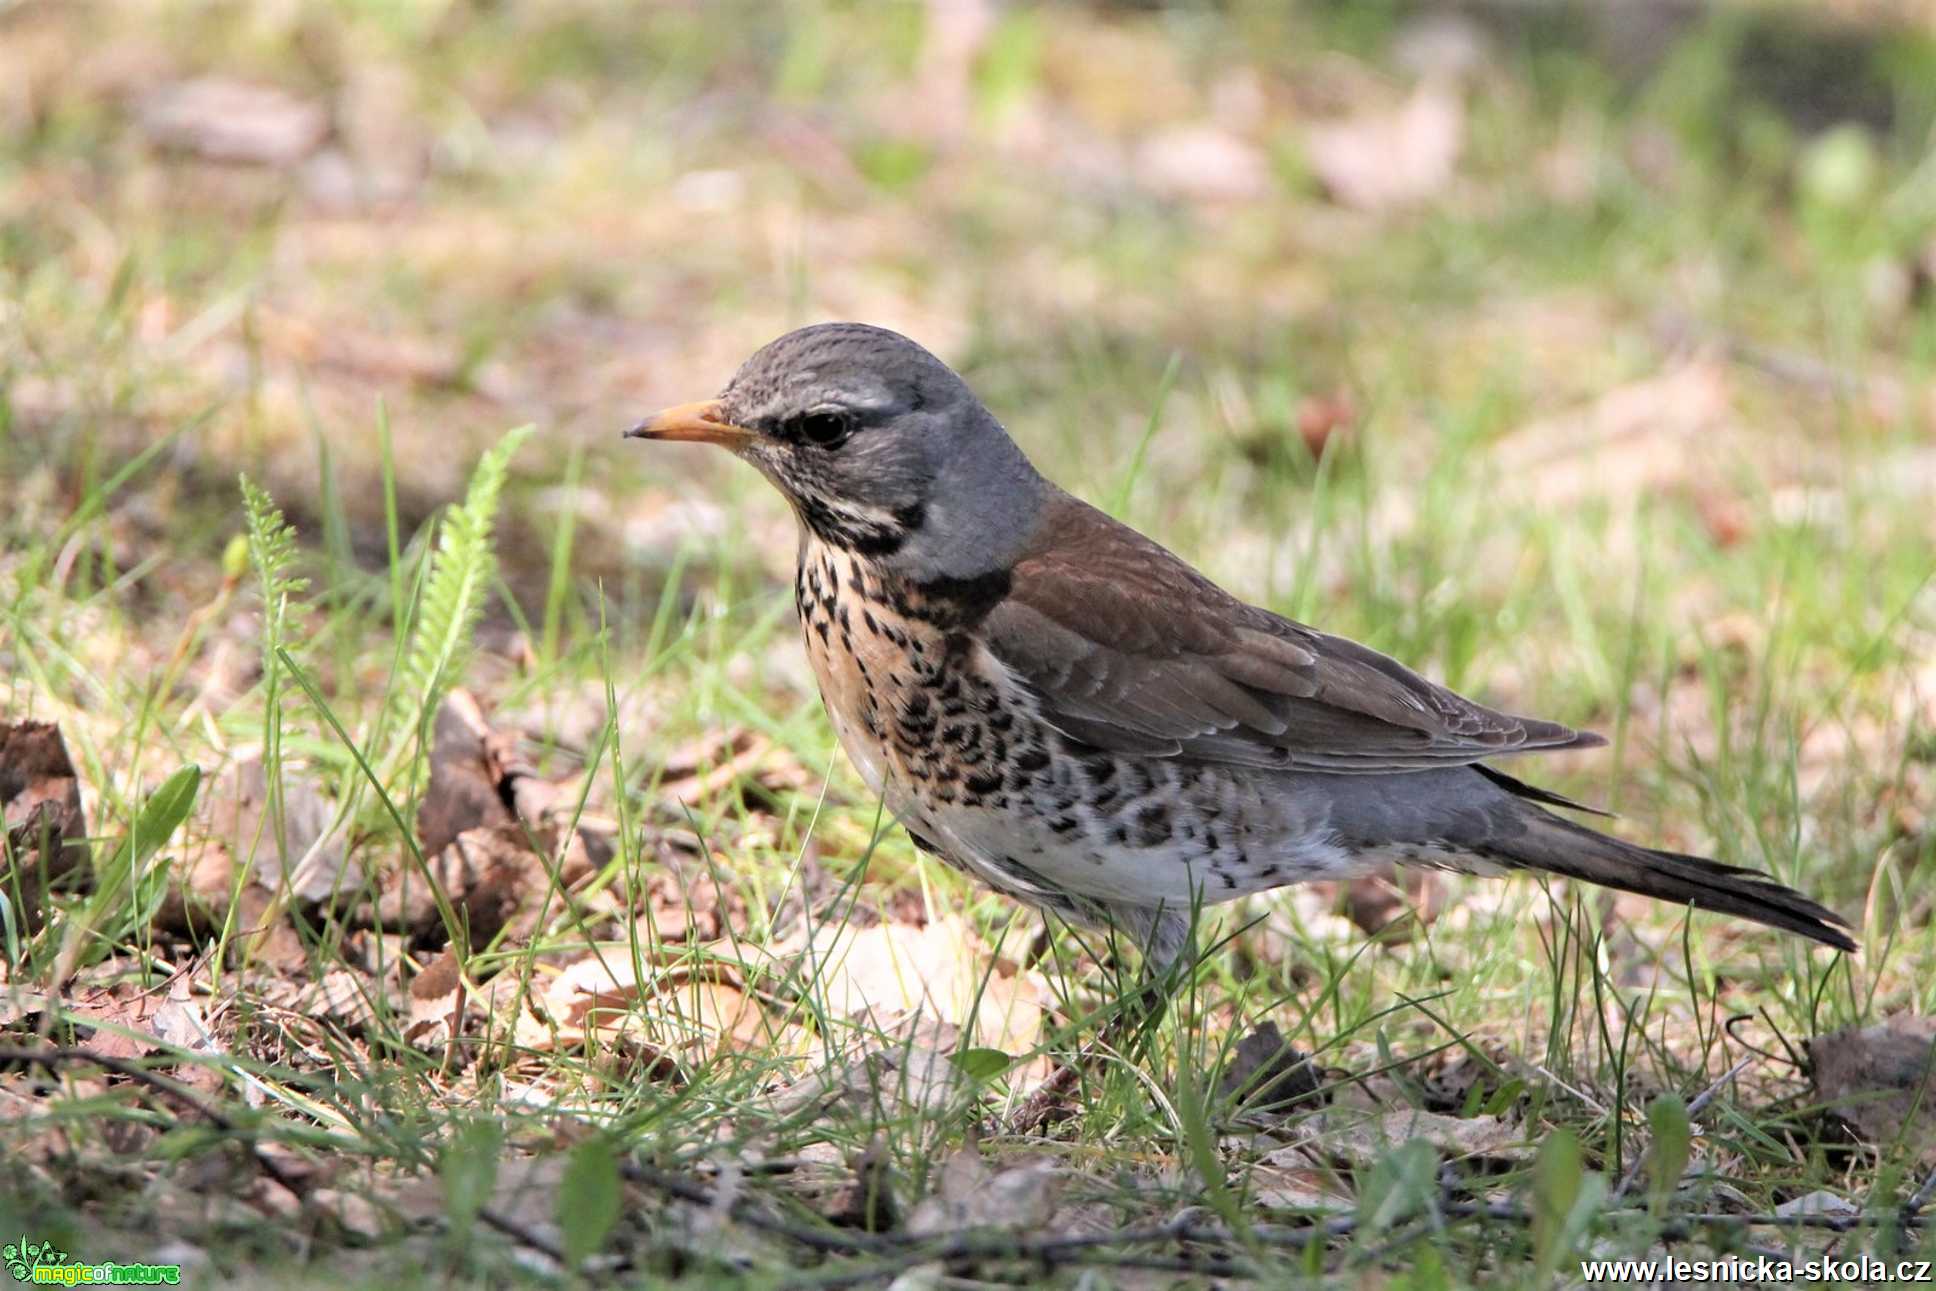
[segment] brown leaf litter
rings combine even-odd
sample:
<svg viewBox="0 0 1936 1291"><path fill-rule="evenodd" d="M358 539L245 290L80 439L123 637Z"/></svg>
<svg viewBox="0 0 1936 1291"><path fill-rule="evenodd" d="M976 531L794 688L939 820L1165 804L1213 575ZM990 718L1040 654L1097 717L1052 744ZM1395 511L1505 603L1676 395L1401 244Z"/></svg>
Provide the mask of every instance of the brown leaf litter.
<svg viewBox="0 0 1936 1291"><path fill-rule="evenodd" d="M6 870L0 873L9 896L19 893L23 922L29 928L37 926L46 891L86 866L90 858L79 782L57 727L50 723L27 721L0 723L0 814L4 815Z"/></svg>
<svg viewBox="0 0 1936 1291"><path fill-rule="evenodd" d="M878 1140L858 1153L849 1154L845 1162L845 1169L831 1188L809 1202L817 1212L837 1226L875 1233L894 1231L902 1226L903 1216L897 1191L899 1182L893 1169L891 1156Z"/></svg>
<svg viewBox="0 0 1936 1291"><path fill-rule="evenodd" d="M543 985L516 1020L515 1044L530 1052L596 1051L616 1059L624 1069L660 1079L680 1079L724 1054L745 1053L783 1057L804 1054L812 1043L807 1033L775 1011L724 966L662 968L635 960L625 945L607 945L569 965Z"/></svg>
<svg viewBox="0 0 1936 1291"><path fill-rule="evenodd" d="M505 792L511 768L516 759L515 740L493 730L476 699L462 689L452 691L434 718L429 782L416 809L419 846L427 856L437 855L467 830L509 826L516 821Z"/></svg>
<svg viewBox="0 0 1936 1291"><path fill-rule="evenodd" d="M1247 1175L1248 1194L1253 1204L1264 1210L1300 1214L1350 1212L1357 1203L1347 1182L1338 1171L1326 1165L1315 1164L1299 1149L1281 1149L1267 1154L1250 1165Z"/></svg>
<svg viewBox="0 0 1936 1291"><path fill-rule="evenodd" d="M825 1121L878 1123L908 1116L936 1116L958 1107L976 1094L975 1087L955 1061L956 1048L908 1039L866 1052L851 1060L823 1065L765 1098L762 1108L776 1119L803 1124Z"/></svg>
<svg viewBox="0 0 1936 1291"><path fill-rule="evenodd" d="M1032 1232L1045 1230L1055 1218L1068 1171L1051 1157L1024 1157L1012 1163L989 1160L972 1141L948 1156L941 1167L934 1191L915 1206L908 1218L908 1228L915 1233L943 1233L978 1227L998 1227Z"/></svg>
<svg viewBox="0 0 1936 1291"><path fill-rule="evenodd" d="M1054 1225L1065 1232L1080 1226L1077 1214L1061 1215L1064 1186L1075 1173L1054 1156L1010 1153L991 1158L973 1138L949 1154L927 1173L928 1192L917 1199L909 1197L915 1181L893 1168L892 1158L879 1138L857 1151L840 1149L829 1143L809 1144L792 1162L785 1176L787 1192L823 1218L839 1226L873 1232L901 1231L915 1236L958 1233L970 1229L998 1229L1036 1234Z"/></svg>
<svg viewBox="0 0 1936 1291"><path fill-rule="evenodd" d="M1526 1129L1494 1116L1455 1117L1412 1108L1368 1110L1363 1108L1338 1106L1295 1124L1302 1137L1264 1158L1282 1164L1331 1160L1356 1170L1370 1168L1400 1145L1412 1141L1427 1141L1445 1157L1524 1164L1532 1159L1536 1145L1528 1141Z"/></svg>
<svg viewBox="0 0 1936 1291"><path fill-rule="evenodd" d="M117 960L101 967L115 980L73 987L57 1004L61 1020L75 1029L75 1038L91 1052L109 1060L147 1059L156 1054L219 1056L227 1051L187 972L143 988L117 972ZM220 1088L224 1079L216 1068L192 1061L178 1061L168 1069L177 1081L209 1092ZM15 996L16 1021L25 1021L49 1008L46 997Z"/></svg>
<svg viewBox="0 0 1936 1291"><path fill-rule="evenodd" d="M336 803L317 785L314 767L300 760L282 760L273 790L259 751L243 749L214 780L171 859L168 882L152 926L158 931L204 945L229 926L247 935L247 956L296 973L307 967L308 951L285 916L287 906L316 907L347 891L361 890L360 874L354 869Z"/></svg>
<svg viewBox="0 0 1936 1291"><path fill-rule="evenodd" d="M453 949L446 948L419 971L411 980L407 995L407 1020L402 1034L417 1049L436 1054L449 1054L453 1044L466 1033L465 1006L471 992L463 974L462 965Z"/></svg>
<svg viewBox="0 0 1936 1291"><path fill-rule="evenodd" d="M159 148L191 153L211 161L270 166L288 166L306 157L320 145L330 129L325 106L276 87L213 77L169 83L146 94L137 105L137 121L144 134Z"/></svg>
<svg viewBox="0 0 1936 1291"><path fill-rule="evenodd" d="M646 908L639 920L642 940L648 943L711 942L727 936L745 936L748 926L748 909L742 888L725 881L712 864L677 856L666 856L646 883Z"/></svg>
<svg viewBox="0 0 1936 1291"><path fill-rule="evenodd" d="M843 923L821 928L800 955L800 969L818 980L818 993L831 1014L892 1035L921 1022L940 1025L949 1036L972 1026L974 1044L1017 1055L1034 1048L1040 1037L1050 990L1039 974L1027 970L1004 975L1001 965L993 963L979 935L963 917L953 914L918 927L908 922L885 921L866 929Z"/></svg>
<svg viewBox="0 0 1936 1291"><path fill-rule="evenodd" d="M1305 1110L1322 1101L1322 1077L1308 1056L1295 1049L1283 1036L1273 1021L1265 1020L1239 1041L1224 1067L1219 1086L1221 1096L1247 1115L1280 1118L1297 1110Z"/></svg>
<svg viewBox="0 0 1936 1291"><path fill-rule="evenodd" d="M1859 1141L1885 1151L1901 1144L1923 1165L1936 1164L1936 1064L1932 1064L1932 1046L1936 1046L1936 1018L1902 1013L1868 1028L1850 1027L1808 1040L1806 1048L1811 1077L1817 1094L1832 1115Z"/></svg>
<svg viewBox="0 0 1936 1291"><path fill-rule="evenodd" d="M244 756L226 771L203 822L202 846L181 861L162 930L205 935L229 916L255 938L251 960L275 979L263 986L264 1041L292 1054L323 1055L345 1039L374 1034L377 997L394 998L406 1042L450 1059L568 1051L598 1057L600 1067L678 1081L731 1053L796 1059L817 1045L791 1016L796 1006L768 994L719 958L754 953L762 976L810 963L835 1000L834 1015L867 1031L920 1024L959 1033L979 988L985 996L975 1040L1017 1053L1033 1045L1040 1026L1039 990L1018 990L1010 970L976 986L986 949L966 923L841 925L810 939L797 920L790 947L775 954L747 941L754 912L720 860L661 846L643 888L634 958L628 911L613 890L599 889L581 909L611 941L560 965L555 951L534 958L538 980L516 971L475 979L444 939L438 905L420 869L394 866L345 938L340 959L317 976L283 902L312 905L341 891L351 849L331 833L335 808L293 763L285 765L278 825L261 761ZM431 874L476 947L505 932L514 947L564 906L614 855L616 826L579 808L584 795L573 783L546 780L523 758L518 735L494 728L477 698L459 689L439 710L417 825ZM753 783L774 793L805 783L805 771L763 739L740 731L686 748L669 763L672 795L722 794ZM701 958L667 960L676 945L696 946ZM235 856L251 857L247 880L236 885ZM231 915L226 902L239 887L240 905Z"/></svg>
<svg viewBox="0 0 1936 1291"><path fill-rule="evenodd" d="M270 890L286 890L302 902L319 903L330 898L345 879L347 850L340 833L331 833L336 807L315 785L307 766L285 763L275 803L271 799L264 766L259 756L251 756L229 766L211 797L211 838L250 867L250 882Z"/></svg>
<svg viewBox="0 0 1936 1291"><path fill-rule="evenodd" d="M1310 129L1304 145L1309 165L1332 198L1342 205L1366 212L1382 212L1415 207L1440 193L1452 181L1465 138L1465 109L1461 93L1450 84L1435 80L1422 84L1396 111L1367 113Z"/></svg>
<svg viewBox="0 0 1936 1291"><path fill-rule="evenodd" d="M570 892L613 856L615 828L601 818L576 813L577 794L539 776L520 753L518 737L494 730L475 697L460 689L452 692L435 718L430 778L417 811L420 850L448 901L467 920L473 944L482 944L508 927L519 938L529 935L546 913L560 913L555 887ZM440 930L441 916L432 890L411 867L398 867L388 876L375 915L385 927L402 927L423 938Z"/></svg>
<svg viewBox="0 0 1936 1291"><path fill-rule="evenodd" d="M142 990L124 982L109 986L77 989L72 992L66 1008L76 1024L87 1032L86 1042L92 1051L107 1057L125 1059L145 1056L161 1048L164 1042L157 1033L159 1025L153 1018L167 997L159 990Z"/></svg>
<svg viewBox="0 0 1936 1291"><path fill-rule="evenodd" d="M671 751L662 762L657 794L662 801L678 805L718 799L728 788L755 789L770 798L778 794L805 789L814 783L815 777L787 753L764 736L745 727L730 727L711 733Z"/></svg>
<svg viewBox="0 0 1936 1291"><path fill-rule="evenodd" d="M513 824L466 829L441 850L425 859L431 876L469 931L473 944L484 945L508 927L517 939L530 935L542 915L549 877L543 858L529 848L522 826ZM442 915L432 888L413 867L401 867L395 871L376 905L376 918L382 926L407 930L422 941L442 941Z"/></svg>

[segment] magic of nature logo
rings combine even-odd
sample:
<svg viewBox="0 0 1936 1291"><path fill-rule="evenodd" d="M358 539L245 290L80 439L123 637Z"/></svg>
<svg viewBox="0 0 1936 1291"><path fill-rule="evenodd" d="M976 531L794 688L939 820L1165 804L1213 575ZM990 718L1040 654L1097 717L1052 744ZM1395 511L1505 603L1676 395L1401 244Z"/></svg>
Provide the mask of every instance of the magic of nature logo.
<svg viewBox="0 0 1936 1291"><path fill-rule="evenodd" d="M181 1279L181 1265L114 1262L92 1263L70 1263L68 1253L55 1247L51 1241L32 1242L23 1234L17 1242L9 1242L0 1252L0 1261L17 1282L73 1287L77 1285L178 1285Z"/></svg>

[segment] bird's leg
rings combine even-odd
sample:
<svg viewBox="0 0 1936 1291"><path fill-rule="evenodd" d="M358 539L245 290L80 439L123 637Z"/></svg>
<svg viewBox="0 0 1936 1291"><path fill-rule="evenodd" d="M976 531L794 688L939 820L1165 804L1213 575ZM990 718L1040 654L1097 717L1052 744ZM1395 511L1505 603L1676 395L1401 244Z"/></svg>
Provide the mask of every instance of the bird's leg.
<svg viewBox="0 0 1936 1291"><path fill-rule="evenodd" d="M1147 977L1131 995L1119 1001L1111 1018L1075 1055L1058 1061L1047 1079L1033 1091L1004 1127L1011 1133L1030 1134L1056 1117L1085 1074L1095 1071L1110 1054L1130 1051L1153 1032L1167 1010L1169 994L1160 980Z"/></svg>
<svg viewBox="0 0 1936 1291"><path fill-rule="evenodd" d="M1138 987L1120 999L1099 1032L1070 1059L1059 1060L1048 1078L1034 1090L1005 1126L1010 1133L1030 1134L1055 1117L1086 1073L1095 1071L1110 1054L1134 1052L1144 1047L1166 1014L1176 984L1195 958L1185 953L1191 939L1187 924L1178 938L1176 928L1166 919L1151 931L1157 935L1146 941Z"/></svg>

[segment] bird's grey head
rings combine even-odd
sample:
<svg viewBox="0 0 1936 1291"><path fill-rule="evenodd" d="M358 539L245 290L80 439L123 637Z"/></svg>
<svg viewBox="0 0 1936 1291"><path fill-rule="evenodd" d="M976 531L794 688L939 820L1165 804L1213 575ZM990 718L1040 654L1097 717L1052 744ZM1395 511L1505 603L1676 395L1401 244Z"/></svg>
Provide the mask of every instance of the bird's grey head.
<svg viewBox="0 0 1936 1291"><path fill-rule="evenodd" d="M802 525L814 535L918 580L973 577L1007 566L1031 532L1050 488L959 376L922 346L892 331L855 323L829 323L802 328L779 337L748 358L717 399L668 409L627 432L637 437L710 442L727 447L759 468L791 503Z"/></svg>

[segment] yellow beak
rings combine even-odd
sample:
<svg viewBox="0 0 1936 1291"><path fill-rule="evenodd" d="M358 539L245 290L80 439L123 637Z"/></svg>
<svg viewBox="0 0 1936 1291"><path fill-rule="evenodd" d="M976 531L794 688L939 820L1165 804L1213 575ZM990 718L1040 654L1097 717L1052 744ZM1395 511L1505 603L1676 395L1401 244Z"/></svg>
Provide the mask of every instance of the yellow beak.
<svg viewBox="0 0 1936 1291"><path fill-rule="evenodd" d="M718 400L709 400L672 406L651 416L624 432L624 437L656 440L702 442L735 449L756 437L758 433L723 420Z"/></svg>

